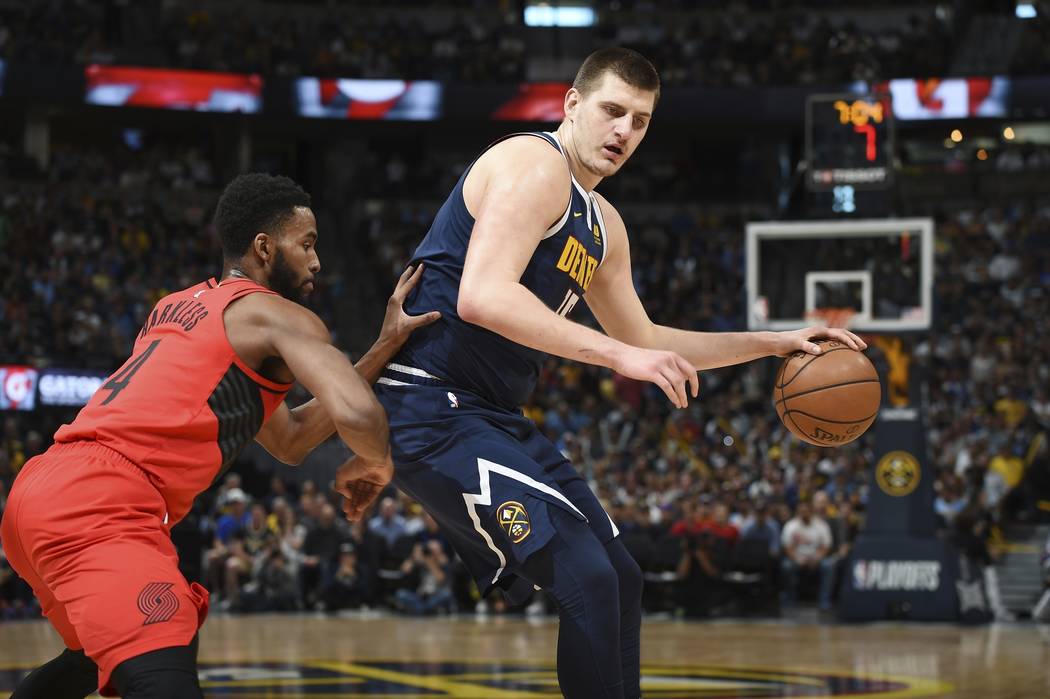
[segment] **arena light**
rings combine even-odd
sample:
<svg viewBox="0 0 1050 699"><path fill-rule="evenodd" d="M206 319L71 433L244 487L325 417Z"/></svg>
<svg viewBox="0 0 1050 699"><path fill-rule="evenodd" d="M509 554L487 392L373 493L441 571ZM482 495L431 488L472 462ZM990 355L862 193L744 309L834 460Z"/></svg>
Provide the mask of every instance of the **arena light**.
<svg viewBox="0 0 1050 699"><path fill-rule="evenodd" d="M1015 133L1012 127L1006 126L1003 131L1003 136L1005 140L1013 140L1015 137Z"/></svg>
<svg viewBox="0 0 1050 699"><path fill-rule="evenodd" d="M548 3L531 3L524 8L524 21L526 26L533 27L586 27L593 26L597 20L595 10L591 7L579 5L561 6L553 6Z"/></svg>
<svg viewBox="0 0 1050 699"><path fill-rule="evenodd" d="M953 129L950 135L951 140L956 143L960 143L963 139L963 135L960 129Z"/></svg>
<svg viewBox="0 0 1050 699"><path fill-rule="evenodd" d="M1035 18L1037 14L1036 8L1032 2L1019 1L1016 6L1015 11L1016 17L1022 19L1028 19Z"/></svg>

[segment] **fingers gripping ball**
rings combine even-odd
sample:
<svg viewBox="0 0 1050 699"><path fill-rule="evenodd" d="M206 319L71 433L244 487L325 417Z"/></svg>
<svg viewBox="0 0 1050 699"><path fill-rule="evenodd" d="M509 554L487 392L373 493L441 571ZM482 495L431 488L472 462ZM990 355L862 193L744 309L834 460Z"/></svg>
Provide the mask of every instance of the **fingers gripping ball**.
<svg viewBox="0 0 1050 699"><path fill-rule="evenodd" d="M821 354L813 355L800 351L792 354L785 359L777 374L773 394L774 405L781 420L788 429L802 440L818 446L835 446L851 442L863 434L876 419L881 398L881 387L876 369L865 355L835 340L820 341Z"/></svg>

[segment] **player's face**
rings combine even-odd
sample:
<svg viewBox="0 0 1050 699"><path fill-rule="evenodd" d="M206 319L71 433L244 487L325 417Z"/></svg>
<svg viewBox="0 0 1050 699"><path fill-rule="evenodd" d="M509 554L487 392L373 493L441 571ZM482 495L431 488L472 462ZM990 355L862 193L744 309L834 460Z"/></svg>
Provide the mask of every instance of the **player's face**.
<svg viewBox="0 0 1050 699"><path fill-rule="evenodd" d="M277 244L270 274L270 288L289 300L301 302L313 291L315 276L319 271L321 266L315 247L317 238L316 221L311 209L304 207L296 207L293 215L285 224L277 240Z"/></svg>
<svg viewBox="0 0 1050 699"><path fill-rule="evenodd" d="M592 173L600 177L607 177L616 173L634 152L646 133L654 107L655 93L631 86L612 73L606 73L601 83L596 89L584 96L572 90L566 104L566 113L573 118L573 136L578 156L583 166ZM577 96L573 101L572 92Z"/></svg>

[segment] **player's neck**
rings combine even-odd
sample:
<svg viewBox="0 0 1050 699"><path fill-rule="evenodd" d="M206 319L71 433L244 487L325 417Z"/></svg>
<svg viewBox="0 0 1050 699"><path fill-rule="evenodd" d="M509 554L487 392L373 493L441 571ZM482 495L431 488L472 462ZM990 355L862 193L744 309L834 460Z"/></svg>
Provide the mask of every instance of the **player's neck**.
<svg viewBox="0 0 1050 699"><path fill-rule="evenodd" d="M248 279L264 287L268 287L261 275L257 270L254 271L247 266L236 262L225 262L219 284L240 279Z"/></svg>
<svg viewBox="0 0 1050 699"><path fill-rule="evenodd" d="M583 161L579 156L573 136L571 123L565 120L556 131L556 135L568 162L571 174L576 181L585 191L590 192L602 181L603 177L592 172L583 165Z"/></svg>

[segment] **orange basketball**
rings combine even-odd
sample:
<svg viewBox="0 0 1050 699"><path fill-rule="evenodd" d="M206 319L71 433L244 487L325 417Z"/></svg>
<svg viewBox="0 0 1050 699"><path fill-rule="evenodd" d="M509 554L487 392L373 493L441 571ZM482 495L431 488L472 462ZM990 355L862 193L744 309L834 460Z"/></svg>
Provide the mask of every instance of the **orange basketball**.
<svg viewBox="0 0 1050 699"><path fill-rule="evenodd" d="M864 433L876 419L881 398L881 387L878 375L870 360L863 354L838 341L825 340L817 342L823 350L818 356L799 351L794 353L785 359L777 375L773 395L774 404L778 415L786 427L803 441L819 446L835 446L851 442Z"/></svg>

